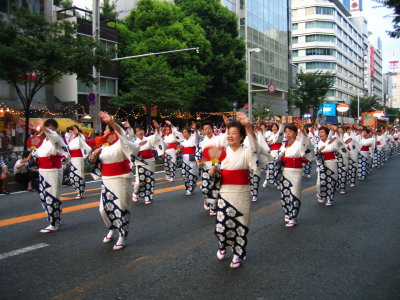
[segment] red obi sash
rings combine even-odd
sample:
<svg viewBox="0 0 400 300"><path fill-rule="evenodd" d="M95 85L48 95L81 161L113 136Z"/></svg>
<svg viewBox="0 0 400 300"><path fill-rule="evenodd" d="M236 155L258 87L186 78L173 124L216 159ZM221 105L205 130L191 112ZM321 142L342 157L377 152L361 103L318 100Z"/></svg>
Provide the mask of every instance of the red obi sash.
<svg viewBox="0 0 400 300"><path fill-rule="evenodd" d="M324 158L324 160L332 160L336 159L336 157L334 153L335 152L322 152L322 154Z"/></svg>
<svg viewBox="0 0 400 300"><path fill-rule="evenodd" d="M183 155L188 154L195 154L196 150L196 147L184 147L183 150Z"/></svg>
<svg viewBox="0 0 400 300"><path fill-rule="evenodd" d="M139 151L139 153L142 157L144 159L149 159L154 158L154 155L152 150L150 149L147 150Z"/></svg>
<svg viewBox="0 0 400 300"><path fill-rule="evenodd" d="M396 141L398 141L400 139L396 137L396 138L393 139Z"/></svg>
<svg viewBox="0 0 400 300"><path fill-rule="evenodd" d="M177 149L177 147L176 143L169 143L167 149Z"/></svg>
<svg viewBox="0 0 400 300"><path fill-rule="evenodd" d="M372 146L370 145L366 146L362 146L360 150L361 151L369 151L369 148Z"/></svg>
<svg viewBox="0 0 400 300"><path fill-rule="evenodd" d="M131 170L130 167L129 160L124 160L124 161L113 163L107 164L103 163L102 166L102 175L105 176L116 176L125 174L129 174Z"/></svg>
<svg viewBox="0 0 400 300"><path fill-rule="evenodd" d="M39 157L38 160L38 164L40 169L61 169L62 167L62 163L61 161L64 156L56 155L52 156L44 157Z"/></svg>
<svg viewBox="0 0 400 300"><path fill-rule="evenodd" d="M376 145L381 145L381 143L382 142L378 141L377 140Z"/></svg>
<svg viewBox="0 0 400 300"><path fill-rule="evenodd" d="M302 167L303 158L297 158L287 157L283 157L283 167L286 168L294 168L301 169Z"/></svg>
<svg viewBox="0 0 400 300"><path fill-rule="evenodd" d="M282 145L282 143L275 143L270 145L270 149L271 151L275 150L279 150Z"/></svg>
<svg viewBox="0 0 400 300"><path fill-rule="evenodd" d="M80 149L75 149L77 150L69 150L71 157L83 157L82 152Z"/></svg>
<svg viewBox="0 0 400 300"><path fill-rule="evenodd" d="M221 185L248 185L250 184L249 177L249 171L247 170L242 169L240 170L221 170Z"/></svg>

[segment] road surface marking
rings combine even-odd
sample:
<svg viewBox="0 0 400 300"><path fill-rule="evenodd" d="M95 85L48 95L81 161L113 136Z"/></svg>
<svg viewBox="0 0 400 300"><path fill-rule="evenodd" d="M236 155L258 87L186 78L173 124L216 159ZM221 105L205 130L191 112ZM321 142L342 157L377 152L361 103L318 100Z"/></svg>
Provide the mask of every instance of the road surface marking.
<svg viewBox="0 0 400 300"><path fill-rule="evenodd" d="M32 251L49 246L51 245L45 243L41 243L35 245L23 248L6 253L2 254L0 254L0 260L10 257L22 254L28 252Z"/></svg>
<svg viewBox="0 0 400 300"><path fill-rule="evenodd" d="M40 212L42 213L37 213L8 219L0 220L0 227L2 227L20 223L26 222L43 218L47 217L46 216L44 212ZM99 206L99 201L94 201L96 202L91 202L84 204L74 206L65 208L62 209L63 214L81 210L82 210ZM160 194L169 192L177 190L184 189L184 185L178 185L180 186L168 187L170 188L159 189L154 191L154 194ZM98 195L100 194L96 194L94 195Z"/></svg>

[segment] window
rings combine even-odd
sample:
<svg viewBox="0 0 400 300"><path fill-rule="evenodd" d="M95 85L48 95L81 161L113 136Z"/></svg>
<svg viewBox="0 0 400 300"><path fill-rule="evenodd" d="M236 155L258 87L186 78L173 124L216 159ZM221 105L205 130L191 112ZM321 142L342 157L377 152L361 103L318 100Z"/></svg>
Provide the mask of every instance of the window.
<svg viewBox="0 0 400 300"><path fill-rule="evenodd" d="M307 22L305 28L328 28L333 29L335 26L334 22L322 21L315 21L311 22Z"/></svg>
<svg viewBox="0 0 400 300"><path fill-rule="evenodd" d="M335 94L334 90L330 90L326 93L326 97L331 97L335 96Z"/></svg>
<svg viewBox="0 0 400 300"><path fill-rule="evenodd" d="M315 41L324 42L334 42L334 36L332 35L322 35L316 34L318 35L307 35L306 38L306 42L317 42Z"/></svg>
<svg viewBox="0 0 400 300"><path fill-rule="evenodd" d="M333 8L329 7L316 7L316 14L327 15L334 15L335 10Z"/></svg>
<svg viewBox="0 0 400 300"><path fill-rule="evenodd" d="M114 96L117 95L117 89L116 85L117 83L117 79L101 78L100 81L100 91L101 95L110 95Z"/></svg>
<svg viewBox="0 0 400 300"><path fill-rule="evenodd" d="M306 69L333 69L335 68L335 64L331 62L307 62L306 65Z"/></svg>
<svg viewBox="0 0 400 300"><path fill-rule="evenodd" d="M298 50L292 50L292 57L298 57Z"/></svg>
<svg viewBox="0 0 400 300"><path fill-rule="evenodd" d="M101 42L103 45L106 51L112 51L114 52L113 54L115 59L117 56L117 52L116 50L117 46L117 42L114 42L105 40L101 40Z"/></svg>
<svg viewBox="0 0 400 300"><path fill-rule="evenodd" d="M306 55L334 55L334 49L326 48L309 48L311 49L306 49Z"/></svg>
<svg viewBox="0 0 400 300"><path fill-rule="evenodd" d="M292 26L292 30L298 30L298 23L293 23Z"/></svg>
<svg viewBox="0 0 400 300"><path fill-rule="evenodd" d="M298 37L292 37L292 42L293 44L297 44L298 42Z"/></svg>
<svg viewBox="0 0 400 300"><path fill-rule="evenodd" d="M315 7L309 7L305 9L305 13L306 15L310 15L315 14Z"/></svg>

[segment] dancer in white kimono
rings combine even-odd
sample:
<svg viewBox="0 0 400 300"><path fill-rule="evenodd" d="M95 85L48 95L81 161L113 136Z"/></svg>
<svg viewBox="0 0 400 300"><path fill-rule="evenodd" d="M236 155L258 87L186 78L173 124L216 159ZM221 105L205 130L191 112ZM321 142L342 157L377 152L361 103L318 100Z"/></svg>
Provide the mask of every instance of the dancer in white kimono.
<svg viewBox="0 0 400 300"><path fill-rule="evenodd" d="M155 169L155 160L153 152L153 147L158 147L159 142L160 138L160 127L157 121L153 120L153 125L155 129L155 133L149 137L145 137L143 128L139 126L135 127L135 134L137 138L135 141L135 145L140 146L139 153L135 158L136 172L134 190L132 196L132 200L137 203L139 197L144 198L146 204L151 204L153 200L154 192L155 181L154 177Z"/></svg>
<svg viewBox="0 0 400 300"><path fill-rule="evenodd" d="M257 143L253 128L248 119L243 113L237 113L239 122L234 121L229 124L227 136L228 144L226 148L226 157L222 162L220 168L221 182L221 186L218 198L218 208L215 232L219 242L219 249L217 252L217 257L220 261L225 258L228 247L232 248L234 255L229 268L239 268L246 255L247 234L249 230L250 216L250 192L249 171L255 170L257 157ZM218 171L216 166L213 166L210 171L210 175L214 177L217 176ZM246 131L249 138L249 147L242 145L243 141L246 136Z"/></svg>
<svg viewBox="0 0 400 300"><path fill-rule="evenodd" d="M273 123L271 127L272 132L269 136L267 140L268 144L270 148L270 154L274 159L268 163L266 167L266 178L263 184L264 189L268 185L278 185L277 177L278 173L277 161L279 157L279 151L283 141L284 136L283 131L284 133L284 125L282 124ZM274 117L276 121L280 119L278 117Z"/></svg>
<svg viewBox="0 0 400 300"><path fill-rule="evenodd" d="M31 153L30 157L30 161L36 160L38 165L39 177L39 185L38 192L43 208L47 215L50 225L39 232L44 233L50 233L58 230L61 223L61 207L62 203L60 199L63 172L62 165L62 158L69 159L69 155L68 150L62 138L57 133L58 124L56 120L52 119L48 119L43 124L43 120L39 119L37 124L45 134L45 139L39 148Z"/></svg>
<svg viewBox="0 0 400 300"><path fill-rule="evenodd" d="M103 146L94 150L89 159L94 163L98 161L101 162L102 184L101 196L99 210L104 222L109 229L109 231L103 240L103 243L107 243L112 242L115 228L119 233L119 237L117 243L113 246L113 250L119 250L125 247L125 241L127 237L130 218L130 212L132 189L132 179L130 161L131 155L136 155L139 149L138 145L128 141L124 131L106 112L100 112L99 115L106 124L107 122Z"/></svg>
<svg viewBox="0 0 400 300"><path fill-rule="evenodd" d="M165 151L164 166L165 168L166 180L172 182L175 178L177 166L177 151L178 143L182 141L183 137L181 133L177 131L170 121L164 121L167 125L164 130L163 140L167 147Z"/></svg>
<svg viewBox="0 0 400 300"><path fill-rule="evenodd" d="M338 178L338 165L335 153L338 149L336 137L329 139L329 128L322 126L319 130L319 136L320 140L318 143L318 150L316 154L317 166L317 198L318 202L323 203L326 201L326 206L332 206ZM335 131L338 129L334 126L330 127Z"/></svg>
<svg viewBox="0 0 400 300"><path fill-rule="evenodd" d="M340 194L345 194L346 192L346 188L348 172L349 164L349 152L345 143L343 139L345 129L339 126L338 130L335 135L337 141L338 149L335 155L337 159L338 163L338 175L337 190L338 188Z"/></svg>
<svg viewBox="0 0 400 300"><path fill-rule="evenodd" d="M302 163L305 156L309 141L302 121L297 122L298 128L293 124L287 124L284 130L286 138L286 143L283 144L280 149L280 155L279 160L282 165L282 171L279 182L279 188L281 192L281 202L285 216L283 221L287 222L286 227L293 227L297 225L297 217L300 209L301 201L302 169Z"/></svg>
<svg viewBox="0 0 400 300"><path fill-rule="evenodd" d="M358 179L362 181L366 181L367 175L371 173L372 169L372 157L374 149L375 144L375 140L371 135L371 131L366 128L362 130L362 133L360 141L361 149L360 147L358 166Z"/></svg>
<svg viewBox="0 0 400 300"><path fill-rule="evenodd" d="M209 171L213 163L203 161L203 149L209 146L214 146L219 147L227 145L226 134L214 135L213 126L211 122L206 121L202 124L203 136L204 136L203 140L199 145L198 150L196 153L196 159L201 169L202 182L201 189L203 193L204 199L204 209L209 211L210 216L216 216L216 206L218 194L219 186L219 182L214 178L210 176ZM223 116L225 125L230 123L226 116Z"/></svg>
<svg viewBox="0 0 400 300"><path fill-rule="evenodd" d="M198 146L199 142L199 135L196 129L196 124L192 122L192 128L186 127L183 128L182 133L184 139L180 143L183 156L182 169L182 175L184 179L185 185L186 195L191 196L196 186L198 173L198 168L195 156L196 150Z"/></svg>
<svg viewBox="0 0 400 300"><path fill-rule="evenodd" d="M261 173L264 168L269 162L273 160L272 156L270 154L270 148L264 137L264 131L262 126L260 130L256 130L257 146L258 151L257 152L257 168L250 173L250 181L252 201L254 202L258 201L258 197L259 187L261 179ZM249 137L246 137L243 144L247 147L249 147Z"/></svg>
<svg viewBox="0 0 400 300"><path fill-rule="evenodd" d="M72 133L67 141L71 159L69 175L69 179L71 184L73 188L78 194L74 199L80 199L84 197L85 187L85 181L84 160L89 154L92 150L90 146L86 143L85 138L78 127L79 126L73 125L72 128Z"/></svg>
<svg viewBox="0 0 400 300"><path fill-rule="evenodd" d="M346 131L343 136L343 140L346 146L349 153L348 176L348 182L350 183L350 187L355 187L356 185L357 174L358 164L358 158L360 145L359 144L357 136L356 138L356 133L354 132L352 127L348 126L347 125L346 130Z"/></svg>

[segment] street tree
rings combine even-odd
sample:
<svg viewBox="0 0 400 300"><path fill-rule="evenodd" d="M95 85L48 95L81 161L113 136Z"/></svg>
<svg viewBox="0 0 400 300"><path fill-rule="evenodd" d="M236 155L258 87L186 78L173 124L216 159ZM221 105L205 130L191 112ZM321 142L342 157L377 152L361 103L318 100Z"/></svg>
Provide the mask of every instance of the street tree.
<svg viewBox="0 0 400 300"><path fill-rule="evenodd" d="M143 54L194 47L200 47L200 52L193 51L177 52L124 60L120 62L121 96L110 101L116 106L125 108L140 107L146 107L147 120L149 123L151 105L156 106L161 109L175 110L180 109L184 110L189 109L194 101L199 101L210 80L208 76L200 74L199 69L203 68L211 54L209 42L205 38L204 31L191 17L184 14L181 9L172 3L152 0L140 0L137 6L123 22L115 24L119 35L119 57Z"/></svg>
<svg viewBox="0 0 400 300"><path fill-rule="evenodd" d="M333 75L329 72L324 73L320 70L309 73L305 73L301 69L296 81L296 88L290 91L289 95L290 99L290 102L294 104L300 111L300 116L302 116L306 113L312 111L314 119L315 119L319 108L324 102L326 98L326 95L331 87L333 86L335 80Z"/></svg>
<svg viewBox="0 0 400 300"><path fill-rule="evenodd" d="M103 0L100 6L100 12L102 19L107 20L113 21L117 19L118 15L118 13L116 10L116 2L118 1L107 0Z"/></svg>
<svg viewBox="0 0 400 300"><path fill-rule="evenodd" d="M398 0L373 0L374 2L379 3L388 8L394 10L394 14L392 15L393 19L392 22L393 26L393 30L391 31L387 31L390 37L395 38L400 38L400 1Z"/></svg>
<svg viewBox="0 0 400 300"><path fill-rule="evenodd" d="M37 14L25 9L18 9L13 14L10 21L0 20L0 77L14 87L23 106L26 124L25 129L25 140L28 136L28 127L31 109L31 103L38 91L47 85L51 85L60 81L63 75L69 75L76 74L82 81L89 83L93 81L92 72L92 67L101 68L109 63L111 55L107 55L101 46L89 38L76 34L76 24L67 21L51 22L47 21L43 15ZM97 50L93 52L95 46Z"/></svg>
<svg viewBox="0 0 400 300"><path fill-rule="evenodd" d="M370 112L383 109L383 107L379 104L380 98L376 96L370 96L366 97L360 97L360 114L364 112ZM351 114L354 118L358 116L358 98L356 97L351 100L350 107Z"/></svg>
<svg viewBox="0 0 400 300"><path fill-rule="evenodd" d="M243 39L239 37L238 26L238 20L235 14L222 5L220 0L175 0L175 3L189 16L193 16L205 31L206 37L211 44L211 52L208 62L203 67L199 69L200 73L211 78L211 82L207 89L203 92L203 100L192 104L192 111L217 111L232 110L232 100L238 100L239 107L244 105L247 100L247 86L244 81L246 69L246 63L244 59L245 53L245 44Z"/></svg>
<svg viewBox="0 0 400 300"><path fill-rule="evenodd" d="M259 122L263 122L265 119L273 117L274 114L273 113L271 109L271 105L267 103L263 103L265 104L261 104L253 108L253 110L252 114L255 121Z"/></svg>

